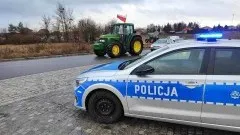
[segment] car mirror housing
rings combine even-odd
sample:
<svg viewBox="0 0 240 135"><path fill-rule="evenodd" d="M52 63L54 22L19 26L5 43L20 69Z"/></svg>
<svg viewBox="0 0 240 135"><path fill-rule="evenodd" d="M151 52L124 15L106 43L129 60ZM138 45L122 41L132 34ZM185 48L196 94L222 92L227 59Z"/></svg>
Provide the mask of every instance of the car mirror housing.
<svg viewBox="0 0 240 135"><path fill-rule="evenodd" d="M142 65L135 69L134 74L138 75L139 76L143 76L154 72L154 68L148 65L144 65L146 64Z"/></svg>

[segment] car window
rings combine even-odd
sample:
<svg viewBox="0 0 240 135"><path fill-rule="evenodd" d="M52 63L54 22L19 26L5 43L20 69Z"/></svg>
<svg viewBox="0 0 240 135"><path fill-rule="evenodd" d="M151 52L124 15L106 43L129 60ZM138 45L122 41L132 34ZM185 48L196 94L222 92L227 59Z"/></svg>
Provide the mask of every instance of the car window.
<svg viewBox="0 0 240 135"><path fill-rule="evenodd" d="M167 54L167 55L162 56L147 63L146 64L154 68L155 72L151 74L199 74L201 69L202 61L203 63L203 58L205 51L205 49L188 49L186 50L181 50Z"/></svg>
<svg viewBox="0 0 240 135"><path fill-rule="evenodd" d="M173 55L169 55L167 56L162 58L161 60L174 60L175 58L175 60L179 59L180 60L189 59L191 52L189 51L180 51L182 52L171 54Z"/></svg>
<svg viewBox="0 0 240 135"><path fill-rule="evenodd" d="M217 75L240 75L240 49L236 49L236 48L234 49L216 49L215 57L214 70L214 74Z"/></svg>
<svg viewBox="0 0 240 135"><path fill-rule="evenodd" d="M126 66L124 69L128 69L136 65L137 64L138 64L143 61L153 56L155 56L162 52L163 51L167 50L169 47L167 46L165 46L157 50L146 54L142 56L140 56L140 58Z"/></svg>

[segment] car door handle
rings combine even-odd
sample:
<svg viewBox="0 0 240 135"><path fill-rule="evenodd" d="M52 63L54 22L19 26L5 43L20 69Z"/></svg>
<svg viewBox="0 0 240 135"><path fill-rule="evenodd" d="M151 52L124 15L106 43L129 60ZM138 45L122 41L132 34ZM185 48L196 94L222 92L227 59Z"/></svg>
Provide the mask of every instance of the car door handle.
<svg viewBox="0 0 240 135"><path fill-rule="evenodd" d="M196 86L200 84L196 81L188 81L184 83L184 85L191 86Z"/></svg>
<svg viewBox="0 0 240 135"><path fill-rule="evenodd" d="M199 84L197 82L193 81L189 81L186 83L190 85L193 84Z"/></svg>

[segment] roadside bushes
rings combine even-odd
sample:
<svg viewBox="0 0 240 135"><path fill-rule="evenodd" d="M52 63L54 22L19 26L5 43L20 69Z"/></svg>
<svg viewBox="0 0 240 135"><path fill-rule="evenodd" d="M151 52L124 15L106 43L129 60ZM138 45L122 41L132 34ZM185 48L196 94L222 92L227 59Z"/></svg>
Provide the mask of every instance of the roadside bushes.
<svg viewBox="0 0 240 135"><path fill-rule="evenodd" d="M91 51L91 47L89 44L85 43L80 44L66 43L52 43L50 44L37 44L19 45L0 45L0 59L22 58L33 57L43 56L58 55L73 54L85 52L88 53Z"/></svg>
<svg viewBox="0 0 240 135"><path fill-rule="evenodd" d="M28 35L16 34L12 34L14 35L9 36L7 40L6 39L7 44L28 44L39 43L41 42L41 38L38 36L30 34Z"/></svg>

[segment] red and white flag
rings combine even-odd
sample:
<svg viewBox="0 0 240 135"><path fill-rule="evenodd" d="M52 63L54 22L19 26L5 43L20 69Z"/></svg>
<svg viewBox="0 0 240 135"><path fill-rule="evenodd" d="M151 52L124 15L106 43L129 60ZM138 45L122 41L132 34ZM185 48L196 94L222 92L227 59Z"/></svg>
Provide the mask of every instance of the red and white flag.
<svg viewBox="0 0 240 135"><path fill-rule="evenodd" d="M127 17L122 15L117 14L117 18L124 22L125 24L126 20Z"/></svg>

